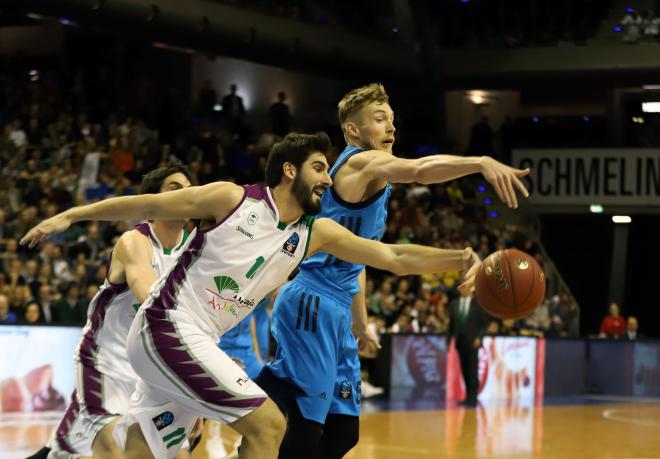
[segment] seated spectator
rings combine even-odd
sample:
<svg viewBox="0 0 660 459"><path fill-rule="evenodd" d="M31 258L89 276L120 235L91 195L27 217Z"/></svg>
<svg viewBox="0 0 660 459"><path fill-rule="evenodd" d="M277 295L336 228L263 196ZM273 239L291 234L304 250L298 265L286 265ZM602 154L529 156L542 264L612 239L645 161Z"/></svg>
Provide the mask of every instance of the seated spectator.
<svg viewBox="0 0 660 459"><path fill-rule="evenodd" d="M58 300L61 295L52 286L44 284L39 287L37 299L41 310L41 314L42 318L45 323L58 323L59 321L58 312L55 306L55 301Z"/></svg>
<svg viewBox="0 0 660 459"><path fill-rule="evenodd" d="M660 17L657 17L652 11L647 11L644 18L643 23L643 37L645 42L656 42L660 33Z"/></svg>
<svg viewBox="0 0 660 459"><path fill-rule="evenodd" d="M396 321L392 325L389 330L389 332L394 333L409 333L413 332L411 324L411 318L408 314L402 313L396 318Z"/></svg>
<svg viewBox="0 0 660 459"><path fill-rule="evenodd" d="M42 316L41 315L41 311L38 303L34 302L30 302L25 309L24 318L23 323L30 325L38 325L43 324Z"/></svg>
<svg viewBox="0 0 660 459"><path fill-rule="evenodd" d="M630 44L638 43L641 33L642 21L642 17L638 11L634 11L625 15L621 21L621 24L623 28L623 41L626 43L632 43Z"/></svg>
<svg viewBox="0 0 660 459"><path fill-rule="evenodd" d="M549 301L545 299L531 315L524 319L524 329L534 332L530 335L542 337L546 334L550 327Z"/></svg>
<svg viewBox="0 0 660 459"><path fill-rule="evenodd" d="M638 331L638 319L634 316L629 316L626 323L626 331L624 335L623 334L623 339L629 341L634 341L638 339L643 337Z"/></svg>
<svg viewBox="0 0 660 459"><path fill-rule="evenodd" d="M599 336L602 338L619 339L623 335L626 330L626 324L625 319L621 316L618 304L612 302L609 307L609 315L608 315L602 319Z"/></svg>
<svg viewBox="0 0 660 459"><path fill-rule="evenodd" d="M14 312L9 309L9 301L7 296L3 294L0 294L0 324L13 324L17 322L17 316Z"/></svg>
<svg viewBox="0 0 660 459"><path fill-rule="evenodd" d="M80 291L78 287L75 283L71 283L67 288L64 296L59 300L54 303L53 307L55 310L58 318L58 322L64 324L84 324L86 319L86 311L83 304L80 300Z"/></svg>
<svg viewBox="0 0 660 459"><path fill-rule="evenodd" d="M499 336L520 336L521 334L520 326L520 322L516 320L512 319L505 319L501 321L499 332Z"/></svg>

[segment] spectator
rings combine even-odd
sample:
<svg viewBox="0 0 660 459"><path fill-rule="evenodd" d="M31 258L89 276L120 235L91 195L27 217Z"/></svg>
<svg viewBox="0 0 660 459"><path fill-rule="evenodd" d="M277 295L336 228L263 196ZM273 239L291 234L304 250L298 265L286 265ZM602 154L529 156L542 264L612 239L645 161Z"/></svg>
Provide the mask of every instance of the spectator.
<svg viewBox="0 0 660 459"><path fill-rule="evenodd" d="M644 18L643 23L643 31L644 41L649 42L656 42L660 33L660 17L658 17L651 11L647 11Z"/></svg>
<svg viewBox="0 0 660 459"><path fill-rule="evenodd" d="M625 15L621 21L621 24L623 28L623 41L626 43L638 43L640 37L642 25L642 17L638 11L634 11Z"/></svg>
<svg viewBox="0 0 660 459"><path fill-rule="evenodd" d="M479 305L472 291L460 291L460 297L453 300L449 305L449 325L446 337L448 348L452 337L454 338L461 365L462 372L467 394L464 404L470 406L476 406L478 382L478 351L482 343L482 338L485 334L491 319Z"/></svg>
<svg viewBox="0 0 660 459"><path fill-rule="evenodd" d="M626 331L624 335L623 334L623 339L629 341L635 341L638 339L643 337L638 331L638 319L634 316L629 316L627 320L626 327Z"/></svg>
<svg viewBox="0 0 660 459"><path fill-rule="evenodd" d="M41 309L41 316L45 323L58 323L59 319L54 302L60 294L55 292L50 285L41 285L39 288L38 296L37 300Z"/></svg>
<svg viewBox="0 0 660 459"><path fill-rule="evenodd" d="M27 146L28 142L27 136L25 132L22 128L22 123L20 119L16 119L12 124L11 130L9 135L11 140L16 148L19 148Z"/></svg>
<svg viewBox="0 0 660 459"><path fill-rule="evenodd" d="M278 92L278 102L272 104L269 111L269 114L271 122L272 133L283 138L290 130L291 119L289 107L285 102L286 100L286 94L283 92Z"/></svg>
<svg viewBox="0 0 660 459"><path fill-rule="evenodd" d="M624 318L620 314L619 307L617 303L612 302L609 307L609 315L603 318L601 324L599 337L604 338L619 339L620 336L623 335L626 330L626 323Z"/></svg>
<svg viewBox="0 0 660 459"><path fill-rule="evenodd" d="M547 300L544 300L531 315L524 319L524 329L529 331L529 334L533 336L543 337L548 331L550 327L550 320L549 305Z"/></svg>
<svg viewBox="0 0 660 459"><path fill-rule="evenodd" d="M80 300L79 289L74 282L67 287L64 297L58 301L55 302L53 306L57 313L59 323L68 324L84 324L86 319L86 312L82 303Z"/></svg>
<svg viewBox="0 0 660 459"><path fill-rule="evenodd" d="M30 325L35 325L44 324L41 316L41 311L38 302L30 302L25 309L24 318L24 323Z"/></svg>
<svg viewBox="0 0 660 459"><path fill-rule="evenodd" d="M4 294L0 294L0 324L13 324L17 322L17 317L16 313L10 310L8 297Z"/></svg>
<svg viewBox="0 0 660 459"><path fill-rule="evenodd" d="M230 87L230 93L224 96L222 102L223 115L230 123L234 132L239 128L243 117L245 114L245 110L242 98L237 95L237 85L233 83Z"/></svg>

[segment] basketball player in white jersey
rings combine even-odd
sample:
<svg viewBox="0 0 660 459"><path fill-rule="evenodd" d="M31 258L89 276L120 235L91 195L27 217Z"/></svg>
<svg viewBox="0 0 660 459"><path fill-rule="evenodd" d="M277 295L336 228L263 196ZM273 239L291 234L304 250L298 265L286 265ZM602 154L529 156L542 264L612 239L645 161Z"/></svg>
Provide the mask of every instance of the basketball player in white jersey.
<svg viewBox="0 0 660 459"><path fill-rule="evenodd" d="M140 224L120 237L113 250L108 276L88 307L88 320L74 358L76 369L76 387L64 416L48 446L39 451L33 458L67 458L93 455L97 458L118 458L120 453L112 437L112 429L119 415L126 413L130 404L130 397L135 388L137 376L127 360L126 337L138 307L147 296L149 289L155 280L172 266L184 245L189 234L182 229L187 220L166 220ZM151 172L142 179L141 193L158 193L190 187L190 177L187 168L180 164L171 164Z"/></svg>
<svg viewBox="0 0 660 459"><path fill-rule="evenodd" d="M330 219L315 219L311 216L320 210L320 196L332 184L325 155L331 147L326 134L309 135L292 133L271 149L266 168L266 186L241 186L223 181L164 194L114 198L68 210L40 223L22 238L21 243L33 246L51 233L63 231L73 223L83 220L117 220L130 218L167 219L195 218L212 221L212 225L198 231L171 270L157 281L139 310L127 338L129 361L140 377L130 410L116 425L114 435L126 458L172 458L199 416L228 423L244 437L240 453L242 458L275 459L285 428L285 420L278 408L216 344L219 337L245 317L265 295L287 281L289 275L306 256L324 251L348 262L366 264L401 275L462 270L466 273L463 288L471 288L480 262L472 250L447 250L410 244L387 244L359 237ZM313 333L317 326L318 302L301 300L298 310L301 326Z"/></svg>

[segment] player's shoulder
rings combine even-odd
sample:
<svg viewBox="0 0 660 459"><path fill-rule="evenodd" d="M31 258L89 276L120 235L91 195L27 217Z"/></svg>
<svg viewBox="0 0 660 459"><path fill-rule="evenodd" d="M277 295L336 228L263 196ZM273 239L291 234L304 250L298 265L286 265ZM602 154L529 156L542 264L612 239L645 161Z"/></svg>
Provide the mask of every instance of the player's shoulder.
<svg viewBox="0 0 660 459"><path fill-rule="evenodd" d="M151 229L149 225L145 223L143 223L123 233L118 239L114 247L114 252L121 257L133 254L139 246L143 246L150 245L151 243L150 233Z"/></svg>
<svg viewBox="0 0 660 459"><path fill-rule="evenodd" d="M350 169L357 170L362 170L367 169L367 167L375 163L379 163L383 161L394 158L394 154L381 150L363 150L352 155L346 162L346 164Z"/></svg>

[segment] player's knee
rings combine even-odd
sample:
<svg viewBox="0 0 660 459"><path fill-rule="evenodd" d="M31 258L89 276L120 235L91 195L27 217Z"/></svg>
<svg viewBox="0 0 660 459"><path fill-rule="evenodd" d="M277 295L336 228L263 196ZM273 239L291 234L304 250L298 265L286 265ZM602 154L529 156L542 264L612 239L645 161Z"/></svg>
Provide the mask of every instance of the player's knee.
<svg viewBox="0 0 660 459"><path fill-rule="evenodd" d="M276 447L280 444L284 435L286 428L286 420L281 412L274 403L269 401L269 405L264 405L257 422L250 428L243 432L244 437L249 441L256 441L262 444L267 443Z"/></svg>
<svg viewBox="0 0 660 459"><path fill-rule="evenodd" d="M263 426L264 432L272 442L278 445L280 444L285 434L286 428L286 420L281 412L277 408L270 413Z"/></svg>

